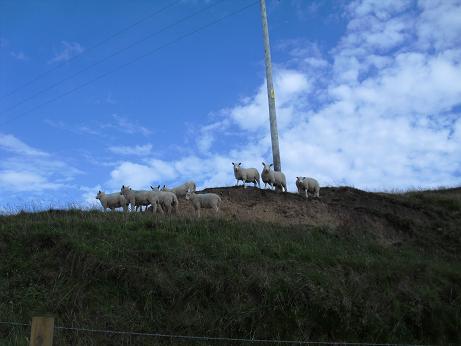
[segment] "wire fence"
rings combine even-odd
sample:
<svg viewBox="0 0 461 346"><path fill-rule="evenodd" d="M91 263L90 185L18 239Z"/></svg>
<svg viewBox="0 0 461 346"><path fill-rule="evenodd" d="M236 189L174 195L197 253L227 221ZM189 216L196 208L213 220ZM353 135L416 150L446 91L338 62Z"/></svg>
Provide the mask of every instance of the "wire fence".
<svg viewBox="0 0 461 346"><path fill-rule="evenodd" d="M54 329L57 330L104 334L113 335L138 336L174 339L179 340L179 339L192 341L219 342L251 343L256 344L280 344L303 345L338 345L352 346L356 345L385 346L397 345L398 346L406 345L411 346L427 346L425 345L413 344L383 343L361 342L348 342L326 341L291 340L264 339L248 338L217 337L170 334L154 332L147 333L147 332L122 331L101 329L83 328L73 327L55 326ZM32 324L16 322L0 321L0 325L23 326L30 326Z"/></svg>

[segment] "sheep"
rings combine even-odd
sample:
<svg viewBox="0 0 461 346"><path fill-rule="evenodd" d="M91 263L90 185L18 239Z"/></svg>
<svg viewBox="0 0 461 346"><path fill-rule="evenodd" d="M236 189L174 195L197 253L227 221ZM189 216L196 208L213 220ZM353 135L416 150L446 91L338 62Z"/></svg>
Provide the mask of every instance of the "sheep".
<svg viewBox="0 0 461 346"><path fill-rule="evenodd" d="M186 199L191 201L198 217L200 217L200 209L203 208L214 209L217 214L221 203L221 199L219 195L213 193L197 194L194 192L187 192Z"/></svg>
<svg viewBox="0 0 461 346"><path fill-rule="evenodd" d="M171 214L172 209L175 213L177 213L178 207L178 199L175 193L168 191L163 191L159 190L160 186L159 184L159 186L155 188L151 186L151 188L158 196L159 203L162 209L168 213L169 214Z"/></svg>
<svg viewBox="0 0 461 346"><path fill-rule="evenodd" d="M256 187L256 183L260 189L260 176L258 170L255 168L242 168L240 163L237 164L233 162L232 163L234 167L234 175L237 181L236 186L238 186L239 179L240 180L242 180L244 188L246 188L245 182L246 183L254 183L255 188Z"/></svg>
<svg viewBox="0 0 461 346"><path fill-rule="evenodd" d="M281 187L282 191L283 193L283 191L287 192L286 178L283 172L280 172L272 170L271 168L273 164L268 165L263 162L262 161L263 169L261 175L262 180L265 184L265 188L266 188L268 183L271 188L274 187Z"/></svg>
<svg viewBox="0 0 461 346"><path fill-rule="evenodd" d="M167 191L175 193L177 197L185 197L188 191L193 192L197 191L196 190L196 183L193 181L188 181L174 188L168 189L165 184L161 190L163 191Z"/></svg>
<svg viewBox="0 0 461 346"><path fill-rule="evenodd" d="M296 184L296 185L298 189L298 193L301 194L304 190L306 198L307 199L308 197L308 192L313 193L315 197L320 198L319 194L320 188L318 181L316 179L308 177L297 177Z"/></svg>
<svg viewBox="0 0 461 346"><path fill-rule="evenodd" d="M121 189L120 195L123 195L131 205L131 211L135 211L135 205L145 205L152 204L152 212L155 213L157 209L157 205L159 202L159 198L157 194L153 191L139 190L133 190L128 186L123 185Z"/></svg>
<svg viewBox="0 0 461 346"><path fill-rule="evenodd" d="M99 199L101 204L105 212L108 208L112 210L113 212L115 208L119 208L122 207L124 212L127 212L128 207L128 203L129 203L126 198L118 193L106 194L103 192L99 190L96 196L96 199Z"/></svg>

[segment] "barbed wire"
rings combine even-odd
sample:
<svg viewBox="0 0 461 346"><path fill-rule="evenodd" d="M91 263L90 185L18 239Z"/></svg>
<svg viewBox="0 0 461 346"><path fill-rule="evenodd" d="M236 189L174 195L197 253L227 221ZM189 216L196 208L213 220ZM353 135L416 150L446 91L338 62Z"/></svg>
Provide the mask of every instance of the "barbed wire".
<svg viewBox="0 0 461 346"><path fill-rule="evenodd" d="M270 339L258 339L240 338L222 337L200 336L168 334L154 332L150 333L141 332L109 330L101 329L83 328L73 327L55 326L53 329L69 331L86 332L106 334L119 335L144 336L145 337L157 337L175 339L210 341L244 342L249 343L295 344L302 345L335 345L358 346L364 345L377 346L404 346L402 345L411 346L424 346L426 345L410 344L382 343L356 342L343 342L321 341L284 340ZM3 324L19 326L31 326L29 324L14 322L0 321L0 324Z"/></svg>

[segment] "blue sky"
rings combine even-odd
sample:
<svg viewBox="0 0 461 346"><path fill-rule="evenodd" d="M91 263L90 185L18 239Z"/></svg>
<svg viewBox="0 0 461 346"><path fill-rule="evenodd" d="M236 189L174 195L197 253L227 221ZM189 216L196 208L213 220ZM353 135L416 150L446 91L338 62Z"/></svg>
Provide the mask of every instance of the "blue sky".
<svg viewBox="0 0 461 346"><path fill-rule="evenodd" d="M123 183L142 189L152 184L175 184L192 178L201 187L234 185L232 161L242 162L244 166L262 168L261 161L271 162L271 156L260 13L258 4L170 45L180 37L251 4L250 0L114 1L32 1L0 0L0 191L0 206L5 209L21 206L56 206L94 202L97 190L118 191ZM317 177L321 185L350 185L369 190L424 188L461 185L461 1L395 1L361 0L353 1L267 0L276 96L282 165L292 191L296 175ZM96 48L92 47L118 32L122 32ZM164 45L155 53L136 59ZM36 82L22 86L40 75ZM164 7L169 8L147 18Z"/></svg>

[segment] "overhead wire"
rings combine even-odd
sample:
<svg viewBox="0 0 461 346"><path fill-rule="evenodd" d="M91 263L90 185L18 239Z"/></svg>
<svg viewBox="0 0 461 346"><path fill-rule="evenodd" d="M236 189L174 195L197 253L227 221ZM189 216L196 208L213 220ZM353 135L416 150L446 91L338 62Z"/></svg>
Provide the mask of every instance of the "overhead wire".
<svg viewBox="0 0 461 346"><path fill-rule="evenodd" d="M220 4L224 0L221 0L205 7L186 16L177 21L162 28L140 39L133 42L127 46L117 50L105 57L91 64L68 76L63 78L56 82L43 89L42 89L26 98L25 98L11 106L1 111L3 114L10 112L18 107L44 93L60 85L69 80L70 80L87 71L132 48L137 45L146 41L188 20Z"/></svg>
<svg viewBox="0 0 461 346"><path fill-rule="evenodd" d="M53 72L79 58L83 55L103 45L113 39L128 31L144 22L173 7L177 4L183 0L176 0L161 8L141 18L135 22L119 30L89 47L84 49L83 51L58 64L52 68L45 71L35 76L35 77L20 85L14 89L1 96L0 95L0 100L10 96L32 84Z"/></svg>
<svg viewBox="0 0 461 346"><path fill-rule="evenodd" d="M236 15L252 7L258 3L258 1L254 1L248 5L242 7L223 16L178 37L177 38L143 54L111 70L99 75L96 77L69 90L55 97L37 105L34 107L24 112L1 123L0 124L2 126L25 116L36 110L56 101L85 87L103 78L137 62L140 60L145 58L180 41L221 22L226 19Z"/></svg>

